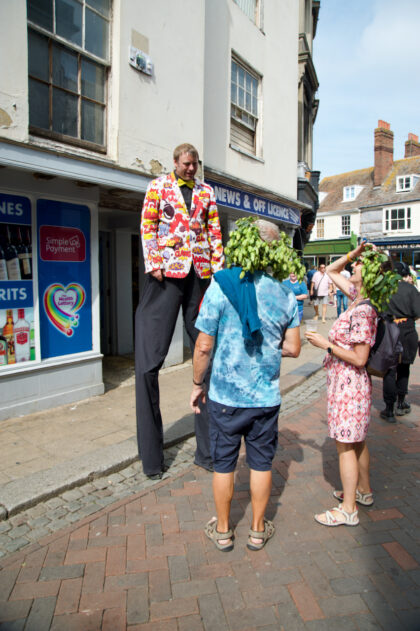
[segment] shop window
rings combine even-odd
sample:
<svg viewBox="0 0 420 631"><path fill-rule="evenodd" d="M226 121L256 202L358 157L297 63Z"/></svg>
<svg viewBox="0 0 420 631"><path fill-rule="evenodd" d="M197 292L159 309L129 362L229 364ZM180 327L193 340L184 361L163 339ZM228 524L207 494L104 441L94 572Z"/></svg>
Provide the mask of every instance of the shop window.
<svg viewBox="0 0 420 631"><path fill-rule="evenodd" d="M93 350L90 230L91 222L90 209L86 206L44 199L36 200L36 228L32 223L32 206L30 198L0 193L0 371L16 370L44 359ZM32 244L37 239L37 257L33 261ZM33 277L37 278L37 283L33 283ZM33 306L37 301L38 309Z"/></svg>
<svg viewBox="0 0 420 631"><path fill-rule="evenodd" d="M341 217L342 236L350 236L350 215L345 215Z"/></svg>
<svg viewBox="0 0 420 631"><path fill-rule="evenodd" d="M49 137L103 151L105 147L106 109L106 83L109 64L109 36L110 0L27 0L28 22L28 71L29 93L29 126L32 133Z"/></svg>
<svg viewBox="0 0 420 631"><path fill-rule="evenodd" d="M324 219L322 218L316 220L316 228L317 238L319 239L323 239L324 237Z"/></svg>
<svg viewBox="0 0 420 631"><path fill-rule="evenodd" d="M0 369L36 360L35 342L34 306L32 272L32 246L31 205L29 199L19 196L0 194Z"/></svg>
<svg viewBox="0 0 420 631"><path fill-rule="evenodd" d="M235 2L241 9L256 25L260 26L260 7L262 0L234 0Z"/></svg>
<svg viewBox="0 0 420 631"><path fill-rule="evenodd" d="M258 99L260 80L257 74L240 62L234 57L231 62L231 122L230 139L231 147L246 151L247 152L256 155L257 149L258 103Z"/></svg>
<svg viewBox="0 0 420 631"><path fill-rule="evenodd" d="M384 232L401 231L411 231L411 207L404 207L402 208L396 208L384 209Z"/></svg>

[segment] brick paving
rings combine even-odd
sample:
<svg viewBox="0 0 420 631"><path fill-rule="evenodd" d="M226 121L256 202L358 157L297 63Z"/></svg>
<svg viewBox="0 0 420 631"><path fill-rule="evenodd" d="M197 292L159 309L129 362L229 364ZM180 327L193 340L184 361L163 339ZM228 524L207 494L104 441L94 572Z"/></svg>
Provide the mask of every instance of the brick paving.
<svg viewBox="0 0 420 631"><path fill-rule="evenodd" d="M181 631L322 630L373 629L418 631L420 627L420 559L419 536L420 513L419 436L420 388L417 365L411 380L412 413L393 426L382 422L374 408L369 438L372 457L372 485L376 496L373 508L359 508L360 526L353 528L323 528L312 519L315 512L335 505L331 492L338 484L337 459L332 441L326 437L324 375L320 374L290 394L279 422L279 447L273 466L273 488L267 516L275 522L277 533L261 552L251 553L245 546L251 517L247 467L242 454L238 466L232 514L236 535L234 551L220 553L204 535L202 526L214 513L210 474L191 464L192 440L172 449L167 455L172 461L168 476L156 485L145 481L138 470L128 476L123 472L73 490L0 523L1 536L26 546L17 552L5 546L0 563L0 631L73 631L80 630ZM374 405L381 408L380 380L374 380Z"/></svg>

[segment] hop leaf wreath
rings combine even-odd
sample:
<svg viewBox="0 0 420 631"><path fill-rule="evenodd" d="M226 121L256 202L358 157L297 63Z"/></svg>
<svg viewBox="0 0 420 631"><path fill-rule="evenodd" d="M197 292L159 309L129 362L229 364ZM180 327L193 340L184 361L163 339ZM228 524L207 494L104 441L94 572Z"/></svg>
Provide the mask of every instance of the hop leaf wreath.
<svg viewBox="0 0 420 631"><path fill-rule="evenodd" d="M253 217L245 217L236 221L237 229L232 233L225 249L225 254L227 258L227 267L240 266L242 270L240 278L244 277L247 272L252 273L259 270L270 272L277 280L282 281L286 279L290 273L295 273L300 282L304 279L305 269L297 253L291 246L291 240L284 232L280 232L280 238L269 243L262 240Z"/></svg>
<svg viewBox="0 0 420 631"><path fill-rule="evenodd" d="M372 304L379 312L383 312L386 308L392 295L398 290L398 282L402 279L400 275L391 270L383 272L381 268L381 264L388 262L388 257L383 253L368 246L361 258L362 262L362 278L363 284L361 293L370 300Z"/></svg>

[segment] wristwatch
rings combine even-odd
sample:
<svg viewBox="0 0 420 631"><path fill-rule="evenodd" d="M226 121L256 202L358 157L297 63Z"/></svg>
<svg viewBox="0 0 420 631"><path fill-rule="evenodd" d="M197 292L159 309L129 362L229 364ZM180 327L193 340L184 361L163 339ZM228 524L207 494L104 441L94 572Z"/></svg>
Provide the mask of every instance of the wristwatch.
<svg viewBox="0 0 420 631"><path fill-rule="evenodd" d="M332 348L330 345L327 349L327 352L331 355L333 354L332 349Z"/></svg>

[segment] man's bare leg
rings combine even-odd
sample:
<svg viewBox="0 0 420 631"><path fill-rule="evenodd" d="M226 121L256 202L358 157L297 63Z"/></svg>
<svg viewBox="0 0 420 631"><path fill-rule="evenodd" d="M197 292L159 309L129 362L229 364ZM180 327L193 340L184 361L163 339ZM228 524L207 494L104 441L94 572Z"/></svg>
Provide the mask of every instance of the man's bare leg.
<svg viewBox="0 0 420 631"><path fill-rule="evenodd" d="M230 510L234 487L234 472L228 473L221 473L213 472L213 492L217 516L217 532L222 533L229 531L229 520ZM230 543L230 539L223 539L218 542L223 545Z"/></svg>
<svg viewBox="0 0 420 631"><path fill-rule="evenodd" d="M262 532L264 531L264 518L266 509L270 496L272 485L272 471L258 471L251 469L250 472L250 484L252 513L252 520L251 529L255 531ZM251 537L251 542L255 544L261 543L261 539Z"/></svg>

